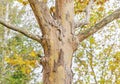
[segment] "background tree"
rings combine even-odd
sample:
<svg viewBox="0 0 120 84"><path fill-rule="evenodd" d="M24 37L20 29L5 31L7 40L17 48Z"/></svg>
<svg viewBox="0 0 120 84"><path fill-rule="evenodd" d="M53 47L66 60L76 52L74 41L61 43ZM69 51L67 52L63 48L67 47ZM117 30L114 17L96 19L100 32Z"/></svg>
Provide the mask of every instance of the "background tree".
<svg viewBox="0 0 120 84"><path fill-rule="evenodd" d="M116 19L120 18L120 9L118 9L109 15L105 17L101 20L102 16L98 18L94 18L94 14L91 14L92 7L94 9L93 5L97 4L101 6L96 11L103 11L104 7L102 7L106 0L97 0L99 1L87 0L84 1L80 0L75 0L75 4L74 5L74 0L56 0L55 3L55 12L54 16L50 14L49 8L47 6L47 1L45 0L28 0L28 2L26 1L18 0L25 5L29 2L30 5L38 22L42 35L40 38L40 34L36 35L33 33L31 33L24 29L24 30L18 27L17 27L5 22L4 20L0 19L0 23L8 28L16 31L21 33L26 36L36 41L42 45L44 52L44 56L41 56L40 61L40 62L43 67L43 83L46 84L71 84L72 82L72 73L71 66L72 62L73 54L76 50L78 46L78 44L88 37L96 32L107 24L111 22ZM83 12L85 12L85 15L82 16L87 18L81 18L84 20L76 22L75 23L74 18L75 14L79 14ZM77 28L81 30L76 34L75 31ZM91 66L91 70L93 68L91 64L92 60L89 62ZM86 29L81 29L84 27L86 27ZM95 75L93 75L95 80ZM89 18L93 18L92 20ZM101 13L97 12L99 13L97 15Z"/></svg>
<svg viewBox="0 0 120 84"><path fill-rule="evenodd" d="M36 52L41 54L41 50L39 51L37 50L42 48L40 46L40 45L35 42L34 43L31 39L25 38L27 37L22 36L22 34L12 31L1 25L0 28L0 47L1 48L0 51L0 83L5 84L20 84L18 83L24 84L31 81L31 80L35 80L36 74L34 74L34 70L35 70L37 66L36 64L38 57L36 56ZM27 23L25 21L29 20L27 19L23 21L25 22L21 21L23 20L22 18L23 16L26 17L26 15L30 14L28 11L26 14L27 6L25 7L21 4L15 1L11 0L9 1L5 0L1 0L0 3L0 10L1 8L0 14L1 18L5 18L6 21L16 25L17 26L24 26L24 27L29 24L29 30L31 32L33 32L30 27L32 26L31 21L28 22L30 23L25 24L23 23ZM35 32L35 30L33 31ZM35 27L35 24L34 25Z"/></svg>

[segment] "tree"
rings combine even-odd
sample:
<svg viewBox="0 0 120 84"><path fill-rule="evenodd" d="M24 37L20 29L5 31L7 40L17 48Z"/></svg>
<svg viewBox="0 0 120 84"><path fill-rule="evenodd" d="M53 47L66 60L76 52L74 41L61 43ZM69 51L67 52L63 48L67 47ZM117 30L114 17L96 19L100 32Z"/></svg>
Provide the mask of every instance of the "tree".
<svg viewBox="0 0 120 84"><path fill-rule="evenodd" d="M15 84L28 82L36 75L33 75L33 69L31 69L37 67L35 66L34 66L36 58L35 58L32 47L34 46L29 47L29 50L26 49L28 49L27 46L23 47L23 42L25 42L27 38L25 37L19 38L21 34L18 33L18 35L14 34L14 36L10 35L16 32L9 30L11 29L7 29L4 25L4 28L1 24L0 26L0 37L1 35L0 44L0 49L1 47L0 51L1 55L0 53L0 83L5 84L3 83L7 84L11 84L9 83ZM7 21L14 22L16 24L20 23L20 19L16 19L16 13L15 11L17 10L18 11L16 7L17 6L12 7L14 3L13 2L12 0L11 1L3 0L4 1L0 1L0 10L1 8L0 16L5 18L5 21L9 22ZM20 15L24 15L24 11L22 10L23 11L19 11L19 15L17 15L18 16L20 17ZM25 53L27 53L28 51L29 55L25 55ZM9 36L13 36L12 37L11 39ZM11 52L14 52L12 55ZM21 5L19 4L18 4L16 5ZM18 46L19 48L19 49L17 48ZM20 54L19 52L20 49ZM35 41L34 43L36 43ZM40 49L40 46L39 47ZM29 57L26 57L27 56Z"/></svg>
<svg viewBox="0 0 120 84"><path fill-rule="evenodd" d="M46 0L28 0L29 3L33 11L39 25L40 29L42 33L42 37L40 37L37 35L32 34L26 31L12 25L8 23L1 19L0 18L0 23L8 28L21 33L26 36L40 43L42 46L44 50L44 56L40 58L40 62L43 67L43 83L46 84L71 84L72 82L72 71L71 69L73 54L77 49L78 44L88 37L96 32L107 24L111 22L116 19L120 18L120 8L115 11L111 14L107 16L101 20L97 23L92 26L83 32L78 33L80 34L75 35L75 32L74 34L76 28L89 24L90 12L91 5L93 2L93 0L90 0L85 10L86 12L86 17L87 15L86 21L78 22L74 22L74 15L78 12L74 12L74 0L55 0L55 12L54 16L51 15L48 6L47 8Z"/></svg>

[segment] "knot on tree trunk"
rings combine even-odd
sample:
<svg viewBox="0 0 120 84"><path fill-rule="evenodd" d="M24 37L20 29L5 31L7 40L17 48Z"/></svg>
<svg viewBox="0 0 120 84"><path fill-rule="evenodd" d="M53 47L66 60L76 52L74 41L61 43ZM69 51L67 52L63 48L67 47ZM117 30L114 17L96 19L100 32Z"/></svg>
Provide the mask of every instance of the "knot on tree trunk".
<svg viewBox="0 0 120 84"><path fill-rule="evenodd" d="M39 56L40 58L40 63L43 67L47 65L46 64L48 63L48 58L45 56Z"/></svg>

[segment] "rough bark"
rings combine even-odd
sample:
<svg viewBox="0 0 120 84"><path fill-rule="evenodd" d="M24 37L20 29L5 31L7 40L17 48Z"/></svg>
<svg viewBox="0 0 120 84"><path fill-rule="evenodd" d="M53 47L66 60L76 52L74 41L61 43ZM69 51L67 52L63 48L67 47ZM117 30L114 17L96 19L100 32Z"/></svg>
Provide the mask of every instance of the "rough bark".
<svg viewBox="0 0 120 84"><path fill-rule="evenodd" d="M42 44L44 49L45 56L42 61L41 63L43 66L43 83L46 84L71 84L72 82L72 74L71 67L72 61L73 49L72 45L73 39L72 41L73 36L72 33L73 21L74 10L68 10L74 8L72 0L56 0L56 6L57 10L56 13L56 18L61 24L59 25L62 25L57 27L61 28L60 32L56 29L58 28L54 28L54 26L49 27L49 31L46 33L48 34L46 38L43 38ZM63 39L59 39L60 36Z"/></svg>
<svg viewBox="0 0 120 84"><path fill-rule="evenodd" d="M57 23L51 16L48 11L48 9L46 5L43 1L34 0L29 0L31 7L35 15L43 35L42 37L42 41L41 43L44 49L44 54L46 55L42 58L41 59L41 63L43 67L43 83L46 84L71 84L72 82L72 74L71 67L73 51L72 42L73 42L72 37L73 39L72 30L71 30L73 27L74 5L73 0L56 0L56 6L57 12L56 10L56 15ZM71 9L73 10L68 10Z"/></svg>

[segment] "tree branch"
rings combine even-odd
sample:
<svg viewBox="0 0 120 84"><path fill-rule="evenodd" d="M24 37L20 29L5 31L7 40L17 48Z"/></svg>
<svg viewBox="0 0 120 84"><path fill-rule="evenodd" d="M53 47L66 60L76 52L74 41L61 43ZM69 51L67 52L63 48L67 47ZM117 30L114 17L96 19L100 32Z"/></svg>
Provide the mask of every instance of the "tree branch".
<svg viewBox="0 0 120 84"><path fill-rule="evenodd" d="M75 24L75 28L76 28L89 24L90 16L90 14L91 10L90 12L93 2L93 0L90 0L89 4L88 5L85 10L86 16L85 20L84 18L80 23L80 21L76 23Z"/></svg>
<svg viewBox="0 0 120 84"><path fill-rule="evenodd" d="M37 20L43 35L44 35L47 30L48 32L48 28L51 26L54 26L59 25L57 23L51 15L48 7L47 6L46 2L43 1L45 0L28 0L32 9Z"/></svg>
<svg viewBox="0 0 120 84"><path fill-rule="evenodd" d="M36 35L34 35L30 33L29 32L22 29L14 26L8 23L2 19L0 17L0 24L10 29L18 32L36 41L40 43L41 43L41 38Z"/></svg>
<svg viewBox="0 0 120 84"><path fill-rule="evenodd" d="M120 8L118 9L111 14L106 17L99 22L97 23L92 27L83 32L78 34L77 36L80 42L84 40L85 39L99 30L109 23L116 19L120 18Z"/></svg>

